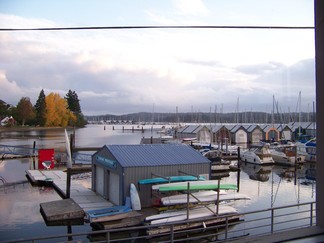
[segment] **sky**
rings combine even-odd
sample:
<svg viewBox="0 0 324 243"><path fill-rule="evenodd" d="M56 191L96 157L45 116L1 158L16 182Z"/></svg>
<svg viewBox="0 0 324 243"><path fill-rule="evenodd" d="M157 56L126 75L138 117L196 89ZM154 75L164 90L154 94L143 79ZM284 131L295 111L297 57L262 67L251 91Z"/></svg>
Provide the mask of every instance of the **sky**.
<svg viewBox="0 0 324 243"><path fill-rule="evenodd" d="M272 112L273 98L275 98L279 112L312 111L315 100L315 46L313 29L237 29L188 28L164 29L126 29L23 31L0 31L0 99L15 106L22 97L28 97L34 105L41 90L47 95L52 92L60 94L62 98L71 90L77 92L83 115L122 114L141 112L232 112L261 111ZM307 0L158 0L153 1L145 0L47 0L0 0L0 29L35 28L136 26L269 26L314 27L314 2Z"/></svg>

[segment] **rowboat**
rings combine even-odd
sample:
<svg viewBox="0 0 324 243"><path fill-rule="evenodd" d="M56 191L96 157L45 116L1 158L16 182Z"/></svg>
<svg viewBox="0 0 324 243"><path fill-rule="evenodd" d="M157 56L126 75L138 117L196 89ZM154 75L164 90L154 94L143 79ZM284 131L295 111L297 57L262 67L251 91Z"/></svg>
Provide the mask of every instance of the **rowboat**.
<svg viewBox="0 0 324 243"><path fill-rule="evenodd" d="M163 213L146 217L145 221L150 221L151 226L152 225L159 225L171 222L182 221L188 219L194 219L206 217L216 215L233 214L237 213L237 209L234 208L230 206L224 205L220 205L217 212L217 206L213 204L207 206L195 208L188 211L186 210L179 210L167 213Z"/></svg>
<svg viewBox="0 0 324 243"><path fill-rule="evenodd" d="M149 184L155 184L173 182L191 181L204 180L205 180L205 177L201 176L195 177L197 176L191 176L188 175L184 176L173 176L162 178L164 177L160 177L144 179L138 181L138 184L142 185Z"/></svg>
<svg viewBox="0 0 324 243"><path fill-rule="evenodd" d="M209 195L200 194L200 192L196 193L193 193L193 195L189 195L189 199L187 194L177 195L165 197L161 198L161 203L165 206L173 205L190 203L207 202L215 202L219 201L219 202L223 201L242 200L247 200L252 199L246 195L239 193L235 193L221 194L220 193L218 197L216 191L210 191Z"/></svg>
<svg viewBox="0 0 324 243"><path fill-rule="evenodd" d="M214 190L218 189L223 190L236 190L238 189L236 185L234 184L222 184L218 185L218 181L216 180L207 180L203 181L196 181L186 182L170 183L155 185L151 186L153 190L157 190L161 192L174 191L189 190Z"/></svg>
<svg viewBox="0 0 324 243"><path fill-rule="evenodd" d="M91 223L98 222L102 222L121 219L128 217L131 217L132 213L132 209L127 206L113 206L107 208L101 209L91 210L84 212L86 213L85 220L90 222Z"/></svg>

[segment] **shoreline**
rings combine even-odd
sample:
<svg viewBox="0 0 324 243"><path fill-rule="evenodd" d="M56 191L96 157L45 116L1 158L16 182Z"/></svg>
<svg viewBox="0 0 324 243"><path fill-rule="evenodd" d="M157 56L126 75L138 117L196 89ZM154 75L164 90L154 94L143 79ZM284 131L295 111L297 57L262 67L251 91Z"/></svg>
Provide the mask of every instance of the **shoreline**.
<svg viewBox="0 0 324 243"><path fill-rule="evenodd" d="M23 127L0 127L0 132L9 132L24 131L45 130L61 130L68 129L66 130L74 129L71 127L39 127L33 127L25 126Z"/></svg>

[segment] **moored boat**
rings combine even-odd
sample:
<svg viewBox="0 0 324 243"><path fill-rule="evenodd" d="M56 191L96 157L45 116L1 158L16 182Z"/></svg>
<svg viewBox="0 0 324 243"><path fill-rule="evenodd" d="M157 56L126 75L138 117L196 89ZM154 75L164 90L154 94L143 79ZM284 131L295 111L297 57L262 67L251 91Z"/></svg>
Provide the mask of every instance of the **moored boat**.
<svg viewBox="0 0 324 243"><path fill-rule="evenodd" d="M217 206L218 205L210 204L212 205L203 206L191 209L188 212L187 209L181 210L177 210L172 212L164 213L159 214L148 217L144 219L152 225L162 225L166 223L181 221L188 219L193 219L202 218L210 216L217 215L233 214L237 213L237 209L233 207L225 205L221 205Z"/></svg>
<svg viewBox="0 0 324 243"><path fill-rule="evenodd" d="M132 213L132 209L127 206L114 206L110 207L101 209L91 210L84 212L86 213L85 220L90 222L91 223L98 222L102 222L120 219L128 217L131 217Z"/></svg>
<svg viewBox="0 0 324 243"><path fill-rule="evenodd" d="M223 201L244 200L247 200L251 198L241 193L222 193L222 191L221 191L218 196L216 191L198 191L200 192L190 194L188 198L187 194L174 195L166 197L161 198L161 203L165 206L190 203L213 202L215 203Z"/></svg>
<svg viewBox="0 0 324 243"><path fill-rule="evenodd" d="M240 159L245 162L256 164L273 164L274 162L273 158L272 157L270 149L269 150L270 146L268 143L263 143L265 144L256 145L252 146L249 150L243 151L242 151L240 155Z"/></svg>
<svg viewBox="0 0 324 243"><path fill-rule="evenodd" d="M297 163L301 163L303 161L302 160L301 156L298 156L297 153L297 148L296 146L291 144L292 145L279 145L275 147L274 147L270 150L271 152L272 157L275 162L276 163L280 164L293 166Z"/></svg>

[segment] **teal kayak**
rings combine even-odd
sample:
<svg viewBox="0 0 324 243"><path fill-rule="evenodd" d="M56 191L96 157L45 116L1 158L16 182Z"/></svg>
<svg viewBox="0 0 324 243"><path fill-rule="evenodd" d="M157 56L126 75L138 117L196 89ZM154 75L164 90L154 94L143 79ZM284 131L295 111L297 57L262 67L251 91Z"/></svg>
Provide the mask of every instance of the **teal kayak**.
<svg viewBox="0 0 324 243"><path fill-rule="evenodd" d="M205 177L201 176L198 177L198 178L195 176L185 175L187 176L172 176L164 178L160 177L144 179L138 181L138 184L144 185L145 184L156 184L161 183L176 182L191 181L195 181L199 180L201 181L205 180Z"/></svg>
<svg viewBox="0 0 324 243"><path fill-rule="evenodd" d="M239 188L234 184L220 184L219 189L218 187L218 183L216 182L214 183L207 183L197 184L199 183L191 184L189 182L189 190L214 190L218 189L223 190L236 190ZM176 185L172 185L172 183L169 184L171 185L167 185L159 187L159 191L163 192L174 191L181 191L188 190L188 184Z"/></svg>

